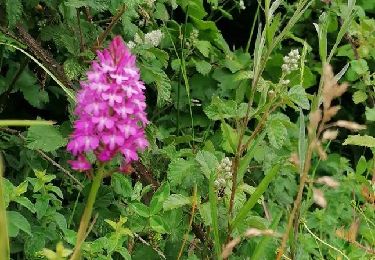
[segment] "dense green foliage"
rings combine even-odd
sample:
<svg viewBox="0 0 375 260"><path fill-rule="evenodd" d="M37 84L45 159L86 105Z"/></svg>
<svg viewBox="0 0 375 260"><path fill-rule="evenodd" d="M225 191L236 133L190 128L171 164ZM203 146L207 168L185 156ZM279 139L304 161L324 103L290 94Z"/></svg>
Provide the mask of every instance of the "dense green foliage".
<svg viewBox="0 0 375 260"><path fill-rule="evenodd" d="M375 1L359 0L270 1L198 0L0 0L0 119L40 119L56 121L54 125L35 125L28 127L11 127L2 122L0 130L0 147L4 161L0 168L4 170L0 195L6 209L11 259L68 259L75 246L77 232L94 173L80 173L70 170L67 160L71 158L65 147L72 129L74 96L97 49L103 48L114 35L121 35L136 56L142 79L146 86L148 120L147 135L150 146L133 165L132 174L109 172L101 185L95 202L91 228L82 248L84 259L275 259L278 249L284 259L373 259L375 252L375 67ZM326 79L350 83L346 92L335 96L328 89ZM282 67L290 51L299 49L297 68L290 72ZM328 75L326 63L331 64L336 75L334 79ZM325 115L332 112L328 120L316 116L320 110ZM151 33L156 31L162 35L160 41ZM297 201L300 187L303 200ZM2 225L0 241L5 230ZM286 246L280 246L286 237Z"/></svg>

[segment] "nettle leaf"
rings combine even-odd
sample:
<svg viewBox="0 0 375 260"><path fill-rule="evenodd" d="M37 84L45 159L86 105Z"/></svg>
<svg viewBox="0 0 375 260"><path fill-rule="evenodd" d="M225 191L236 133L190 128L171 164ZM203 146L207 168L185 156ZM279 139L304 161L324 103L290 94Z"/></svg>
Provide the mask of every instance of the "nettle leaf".
<svg viewBox="0 0 375 260"><path fill-rule="evenodd" d="M193 58L193 61L196 67L196 69L199 73L203 75L207 75L211 70L212 66L211 64L203 60L194 60Z"/></svg>
<svg viewBox="0 0 375 260"><path fill-rule="evenodd" d="M208 118L212 120L218 120L232 118L244 117L246 113L247 105L246 103L242 103L238 106L237 102L236 102L232 100L223 100L216 96L214 96L210 105L204 108L204 111Z"/></svg>
<svg viewBox="0 0 375 260"><path fill-rule="evenodd" d="M362 136L358 135L351 135L344 141L343 145L354 145L367 147L371 148L375 147L375 138L371 136L365 135Z"/></svg>
<svg viewBox="0 0 375 260"><path fill-rule="evenodd" d="M367 100L367 96L366 92L365 92L361 90L354 92L352 99L353 97L353 101L356 105L357 104L361 103Z"/></svg>
<svg viewBox="0 0 375 260"><path fill-rule="evenodd" d="M13 27L20 19L22 14L23 9L22 2L21 0L7 0L5 1L6 9L6 13L9 27Z"/></svg>
<svg viewBox="0 0 375 260"><path fill-rule="evenodd" d="M44 106L49 100L49 98L48 93L37 84L37 80L29 70L25 70L20 76L16 83L16 85L18 88L22 93L24 97L30 104L31 105L37 108L42 109Z"/></svg>
<svg viewBox="0 0 375 260"><path fill-rule="evenodd" d="M167 75L161 68L155 67L151 67L144 64L140 64L142 78L143 80L146 84L155 83L156 89L158 94L157 97L157 105L160 107L164 105L165 103L170 101L171 90L172 88L170 80Z"/></svg>
<svg viewBox="0 0 375 260"><path fill-rule="evenodd" d="M128 177L123 174L117 173L116 173L112 175L111 180L111 185L115 193L125 198L130 198L132 194L133 188L132 190L132 185L131 181Z"/></svg>
<svg viewBox="0 0 375 260"><path fill-rule="evenodd" d="M365 111L366 117L366 119L369 121L375 121L375 107L373 108L366 107L366 113Z"/></svg>
<svg viewBox="0 0 375 260"><path fill-rule="evenodd" d="M31 126L28 130L26 138L27 146L30 149L34 150L39 149L46 152L50 152L55 150L66 145L67 139L62 136L58 129L54 126Z"/></svg>
<svg viewBox="0 0 375 260"><path fill-rule="evenodd" d="M362 75L366 74L369 69L367 62L363 59L358 59L360 60L353 60L350 62L351 66L351 69L358 75Z"/></svg>
<svg viewBox="0 0 375 260"><path fill-rule="evenodd" d="M63 65L64 71L67 76L70 80L77 80L82 73L84 72L85 68L75 59L67 59L64 63Z"/></svg>
<svg viewBox="0 0 375 260"><path fill-rule="evenodd" d="M176 186L181 185L187 187L191 187L196 183L201 181L202 180L202 176L199 171L197 167L197 163L193 160L189 159L187 160L181 158L180 158L173 160L169 165L168 170L167 177L169 181L172 186Z"/></svg>
<svg viewBox="0 0 375 260"><path fill-rule="evenodd" d="M100 11L107 10L110 5L111 0L69 0L64 2L65 5L70 7L77 8L85 7L89 7L95 10Z"/></svg>
<svg viewBox="0 0 375 260"><path fill-rule="evenodd" d="M306 110L310 109L310 106L309 101L307 97L307 94L302 86L298 85L297 85L293 87L288 91L288 96L292 102L303 109L307 109Z"/></svg>
<svg viewBox="0 0 375 260"><path fill-rule="evenodd" d="M163 208L165 211L174 209L182 207L191 203L191 199L190 198L180 194L172 194L165 200L163 204Z"/></svg>
<svg viewBox="0 0 375 260"><path fill-rule="evenodd" d="M267 135L270 143L274 148L279 149L281 148L287 138L288 135L286 126L289 122L289 118L281 114L276 114L271 117L267 123L266 130Z"/></svg>
<svg viewBox="0 0 375 260"><path fill-rule="evenodd" d="M20 229L26 233L31 236L32 236L30 223L28 221L25 217L18 212L12 211L7 211L8 228L9 236L12 237L16 237L18 234Z"/></svg>
<svg viewBox="0 0 375 260"><path fill-rule="evenodd" d="M208 41L204 41L200 40L195 43L195 46L204 57L208 57L209 55L210 50L212 47L210 42Z"/></svg>
<svg viewBox="0 0 375 260"><path fill-rule="evenodd" d="M196 160L200 165L200 167L203 173L208 180L210 177L211 172L215 170L217 167L219 163L215 155L207 151L200 151L196 156Z"/></svg>

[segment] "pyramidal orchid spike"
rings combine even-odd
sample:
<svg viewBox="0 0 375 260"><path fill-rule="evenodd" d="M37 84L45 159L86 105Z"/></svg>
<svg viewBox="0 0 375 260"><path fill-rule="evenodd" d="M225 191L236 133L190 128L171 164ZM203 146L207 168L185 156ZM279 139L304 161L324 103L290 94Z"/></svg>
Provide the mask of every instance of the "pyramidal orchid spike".
<svg viewBox="0 0 375 260"><path fill-rule="evenodd" d="M128 164L132 161L138 159L137 151L144 150L148 145L144 130L145 124L148 122L145 110L146 106L144 92L144 84L140 79L140 74L135 62L135 56L131 54L129 50L120 36L116 36L112 41L107 49L97 52L98 60L94 61L90 69L87 73L87 80L81 83L81 89L77 95L77 105L74 113L78 117L74 125L74 129L66 149L71 152L76 158L76 160L69 161L73 169L80 171L84 171L88 170L92 167L86 157L86 153L93 152L96 156L97 160L104 162L109 161L120 152L124 159L124 164Z"/></svg>

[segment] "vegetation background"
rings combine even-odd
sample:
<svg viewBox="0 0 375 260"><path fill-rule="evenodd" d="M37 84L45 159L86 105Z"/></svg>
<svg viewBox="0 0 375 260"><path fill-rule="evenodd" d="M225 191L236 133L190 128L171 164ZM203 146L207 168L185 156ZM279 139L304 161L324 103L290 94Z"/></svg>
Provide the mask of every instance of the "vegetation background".
<svg viewBox="0 0 375 260"><path fill-rule="evenodd" d="M91 259L374 259L375 251L375 65L375 1L357 0L242 1L230 0L0 0L0 147L3 159L0 166L3 176L0 188L0 251L5 253L9 244L11 259L68 259L76 246L77 231L91 185L93 175L72 171L67 162L72 157L66 151L67 140L72 131L74 96L98 49L104 48L115 35L121 35L136 56L142 79L146 83L147 111L150 122L146 130L150 145L127 175L114 169L109 172L100 187L95 204L88 235L82 246L83 258ZM8 119L54 121L55 125L39 125L34 122L8 121ZM14 125L32 124L27 127Z"/></svg>

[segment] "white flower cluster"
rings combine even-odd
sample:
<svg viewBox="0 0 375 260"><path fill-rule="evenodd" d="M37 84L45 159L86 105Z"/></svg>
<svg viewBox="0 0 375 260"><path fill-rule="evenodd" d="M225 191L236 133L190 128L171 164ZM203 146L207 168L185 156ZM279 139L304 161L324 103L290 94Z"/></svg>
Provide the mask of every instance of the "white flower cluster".
<svg viewBox="0 0 375 260"><path fill-rule="evenodd" d="M243 0L240 0L239 3L239 7L241 10L245 10L246 8Z"/></svg>
<svg viewBox="0 0 375 260"><path fill-rule="evenodd" d="M232 172L231 170L232 166L232 162L228 157L224 157L217 168L217 172L218 172L217 178L214 182L215 187L218 189L223 188L226 186L226 182L232 178Z"/></svg>
<svg viewBox="0 0 375 260"><path fill-rule="evenodd" d="M144 35L144 41L142 38L137 32L134 37L134 41L129 41L127 44L128 48L130 49L134 48L137 44L139 45L143 44L150 45L154 47L157 47L160 43L164 35L163 34L161 31L162 30L154 30Z"/></svg>
<svg viewBox="0 0 375 260"><path fill-rule="evenodd" d="M158 46L160 43L164 35L163 34L161 31L162 30L155 30L145 34L144 40L145 44L148 44L154 47Z"/></svg>
<svg viewBox="0 0 375 260"><path fill-rule="evenodd" d="M293 71L298 69L298 62L300 58L299 52L298 49L293 49L295 50L291 50L287 56L283 57L283 60L284 62L282 66L282 71L287 74L289 74Z"/></svg>

